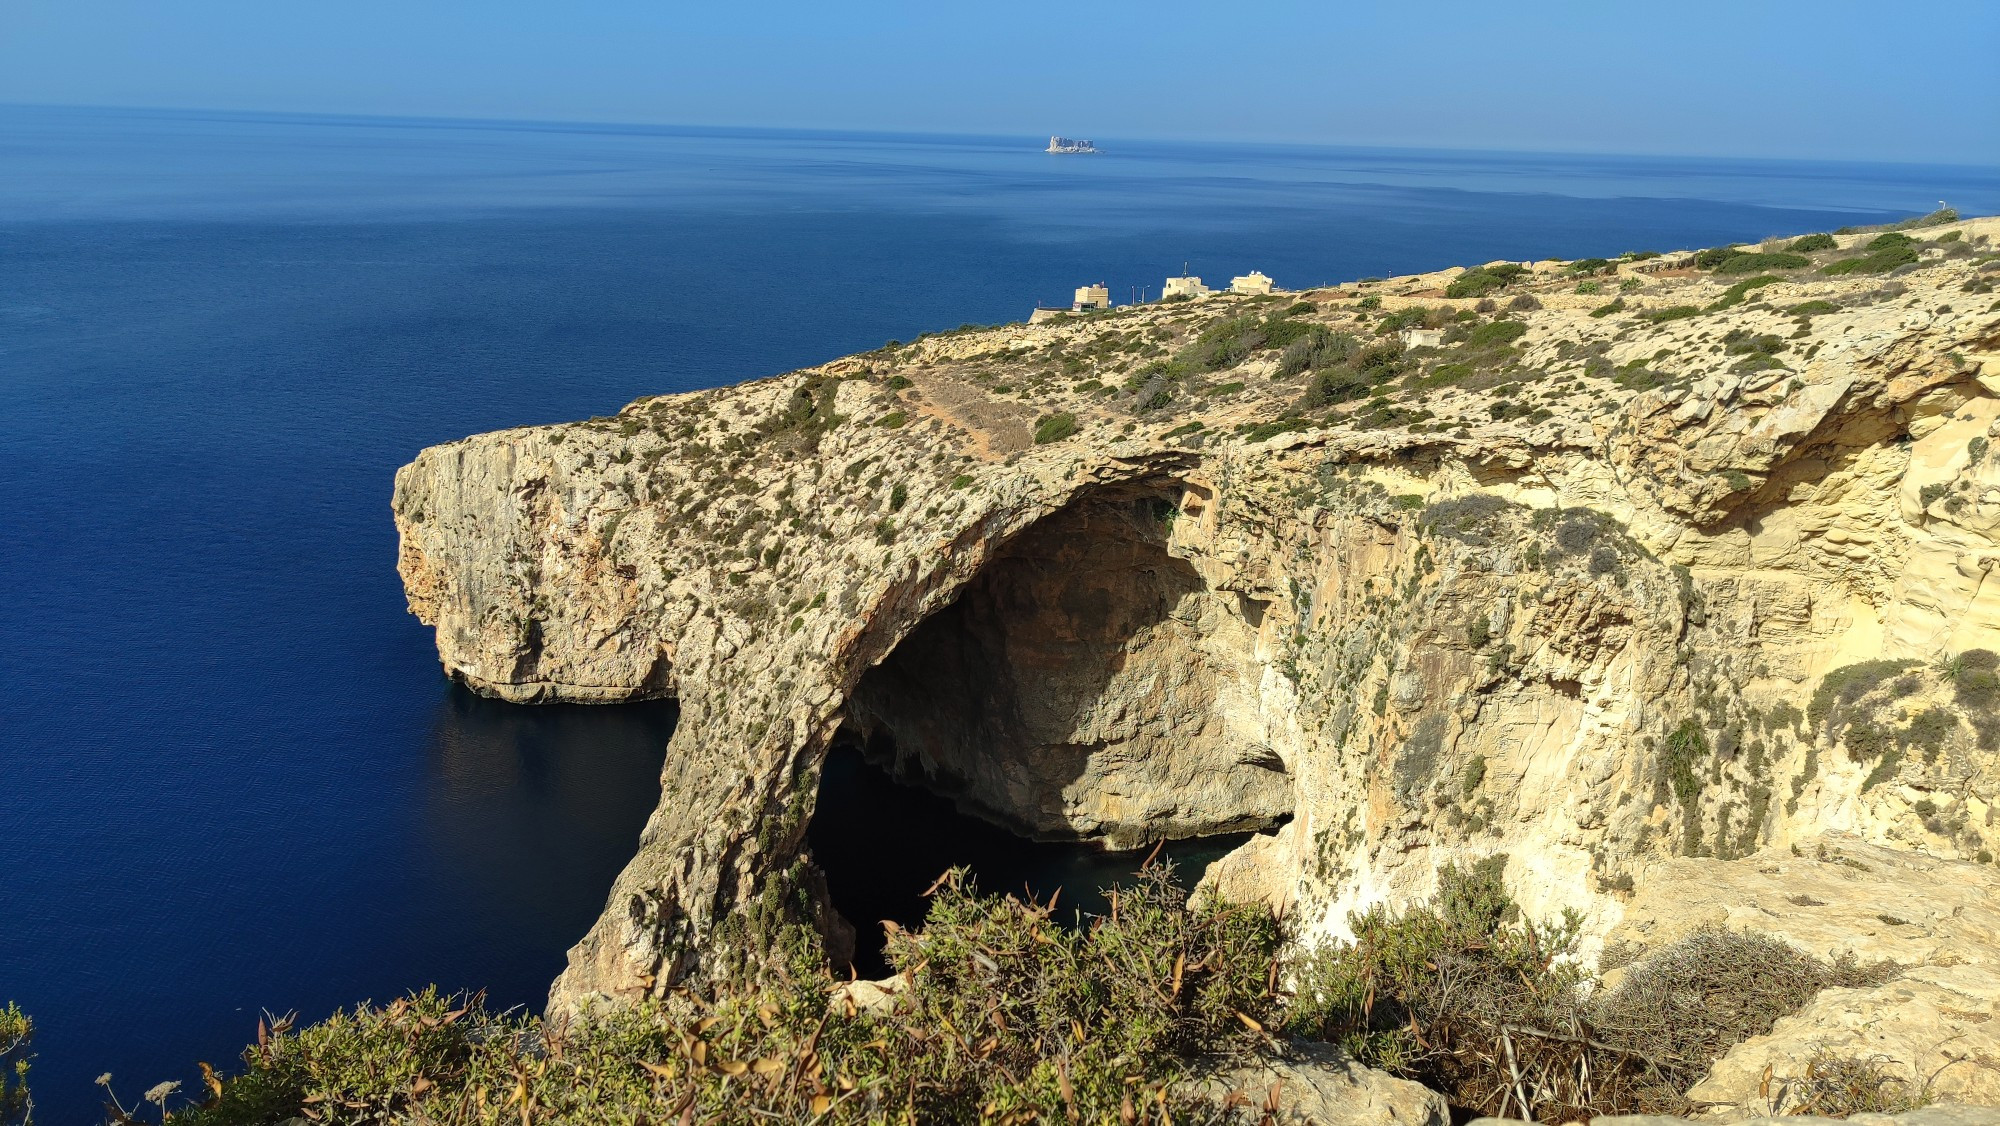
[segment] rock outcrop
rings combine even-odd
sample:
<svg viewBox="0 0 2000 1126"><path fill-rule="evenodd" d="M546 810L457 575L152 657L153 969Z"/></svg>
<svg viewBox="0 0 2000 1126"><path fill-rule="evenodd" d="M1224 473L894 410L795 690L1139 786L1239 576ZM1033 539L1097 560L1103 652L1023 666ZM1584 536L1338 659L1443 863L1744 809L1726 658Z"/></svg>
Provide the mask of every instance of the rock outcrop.
<svg viewBox="0 0 2000 1126"><path fill-rule="evenodd" d="M1984 582L2000 557L2000 320L1988 248L2000 221L1972 220L1892 280L1804 272L1732 290L1733 278L1622 266L1623 307L1604 306L1561 273L1528 273L1505 310L1441 296L1435 276L1273 298L1223 297L939 336L736 387L637 401L613 417L482 435L427 450L398 474L394 502L410 608L435 629L444 669L477 690L512 701L680 699L661 803L597 926L574 948L553 1006L661 994L823 892L803 845L822 754L844 726L886 766L1025 836L1135 842L1238 829L1267 830L1209 870L1214 885L1279 906L1304 942L1344 934L1350 910L1429 895L1439 863L1505 852L1509 885L1530 912L1582 911L1593 942L1634 933L1656 888L1701 886L1685 866L1776 854L1777 875L1710 898L1728 917L1824 862L1787 858L1830 832L1954 865L1897 869L1913 889L1991 875L2000 723L2000 586ZM1951 950L1986 939L1906 904L1890 956L1919 965L1870 1005L1935 1014L1969 1046L1987 1033L1943 1010L1985 1004L1984 960L1922 961L1920 934ZM1425 318L1447 343L1404 351L1394 332ZM1774 1038L1850 1028L1808 1009ZM1713 1079L1723 1102L1743 1094L1734 1063ZM1787 935L1826 948L1843 940L1800 923Z"/></svg>
<svg viewBox="0 0 2000 1126"><path fill-rule="evenodd" d="M1721 926L1770 934L1823 957L1852 956L1865 963L1894 962L1902 972L1880 986L1828 989L1802 1010L1779 1021L1771 1033L1742 1042L1722 1058L1689 1096L1724 1116L1783 1112L1794 1106L1792 1089L1816 1053L1875 1060L1899 1080L1943 1102L2000 1106L2000 886L2000 874L1989 864L1948 860L1833 834L1730 863L1689 857L1648 861L1637 893L1609 940L1642 951L1672 942L1700 926Z"/></svg>

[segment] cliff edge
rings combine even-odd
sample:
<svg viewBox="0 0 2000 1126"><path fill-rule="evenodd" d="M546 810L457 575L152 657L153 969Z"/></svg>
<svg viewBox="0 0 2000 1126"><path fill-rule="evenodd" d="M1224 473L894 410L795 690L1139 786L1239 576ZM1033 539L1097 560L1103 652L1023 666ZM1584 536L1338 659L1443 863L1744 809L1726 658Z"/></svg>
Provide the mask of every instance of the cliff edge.
<svg viewBox="0 0 2000 1126"><path fill-rule="evenodd" d="M1913 230L1887 276L1877 233L1698 257L1504 264L1275 297L1219 297L941 335L738 386L638 401L611 417L485 434L425 450L395 478L401 571L412 611L434 628L444 669L478 691L513 701L679 699L661 801L598 923L572 951L551 1007L662 995L727 951L754 953L777 920L811 920L837 949L844 930L804 847L824 754L849 738L888 768L1027 838L1138 842L1261 829L1208 873L1213 886L1277 906L1300 939L1343 935L1352 909L1429 896L1440 864L1505 853L1507 884L1531 912L1578 908L1599 944L1673 864L1745 865L1840 838L1991 872L2000 768L2000 586L1984 583L2000 558L2000 304L1992 294L2000 219Z"/></svg>

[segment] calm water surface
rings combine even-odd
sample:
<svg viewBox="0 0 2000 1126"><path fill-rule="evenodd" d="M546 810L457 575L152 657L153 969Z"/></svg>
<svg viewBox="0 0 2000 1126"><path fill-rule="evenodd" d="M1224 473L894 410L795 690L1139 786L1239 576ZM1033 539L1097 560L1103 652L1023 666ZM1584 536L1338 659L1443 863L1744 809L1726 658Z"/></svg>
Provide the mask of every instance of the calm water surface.
<svg viewBox="0 0 2000 1126"><path fill-rule="evenodd" d="M387 504L392 471L425 445L483 429L607 413L638 395L716 385L963 323L1010 320L1096 280L1121 297L1188 264L1211 279L1259 269L1292 286L1481 260L1683 247L1899 217L1949 201L1967 211L2000 211L2000 172L1972 169L1101 142L1103 156L1048 157L1037 138L905 137L0 108L0 833L0 990L41 1019L37 1092L48 1123L89 1120L99 1071L113 1071L126 1095L235 1053L263 1008L318 1016L431 981L533 1006L597 910L652 804L672 707L522 709L472 699L441 680L426 631L403 611Z"/></svg>

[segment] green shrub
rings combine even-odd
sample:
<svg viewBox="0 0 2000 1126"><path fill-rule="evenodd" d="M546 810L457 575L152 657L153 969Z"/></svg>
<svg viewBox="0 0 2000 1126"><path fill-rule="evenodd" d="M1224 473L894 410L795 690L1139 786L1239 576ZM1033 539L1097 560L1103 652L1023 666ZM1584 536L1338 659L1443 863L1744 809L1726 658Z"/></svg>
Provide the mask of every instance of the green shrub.
<svg viewBox="0 0 2000 1126"><path fill-rule="evenodd" d="M1520 507L1492 494L1474 493L1465 496L1437 502L1426 507L1418 519L1419 529L1474 546L1483 546L1492 542L1509 514L1517 512Z"/></svg>
<svg viewBox="0 0 2000 1126"><path fill-rule="evenodd" d="M900 374L890 376L884 383L885 387L893 391L898 391L909 388L913 384L910 379Z"/></svg>
<svg viewBox="0 0 2000 1126"><path fill-rule="evenodd" d="M1433 310L1420 306L1412 306L1384 315L1377 323L1377 330L1385 334L1409 328L1432 326L1443 323L1449 315L1447 310Z"/></svg>
<svg viewBox="0 0 2000 1126"><path fill-rule="evenodd" d="M1739 242L1698 251L1695 257L1695 266L1704 269L1714 269L1730 258L1744 253Z"/></svg>
<svg viewBox="0 0 2000 1126"><path fill-rule="evenodd" d="M588 1021L560 1027L520 1013L493 1014L474 1001L426 992L382 1007L364 1006L301 1030L280 1029L245 1051L243 1073L223 1078L213 1106L177 1108L172 1120L185 1126L251 1126L309 1113L317 1122L691 1122L735 1124L770 1122L1119 1122L1202 1121L1217 1115L1177 1083L1197 1057L1248 1055L1265 1041L1258 1029L1279 1024L1279 998L1271 988L1279 929L1267 910L1215 905L1190 906L1168 870L1154 865L1117 894L1115 914L1069 929L1044 905L975 894L961 872L946 875L921 933L892 932L887 955L910 982L892 1011L876 1014L827 1002L835 983L799 927L783 930L769 968L667 1001L599 1011Z"/></svg>
<svg viewBox="0 0 2000 1126"><path fill-rule="evenodd" d="M13 1001L0 1008L0 1123L9 1126L25 1123L32 1103L27 1082L30 1066L30 1047L34 1030L33 1023Z"/></svg>
<svg viewBox="0 0 2000 1126"><path fill-rule="evenodd" d="M1831 276L1837 276L1858 273L1874 274L1890 272L1898 267L1918 261L1919 255L1915 246L1907 244L1891 244L1862 255L1838 260L1822 268L1821 273Z"/></svg>
<svg viewBox="0 0 2000 1126"><path fill-rule="evenodd" d="M1288 344L1281 355L1275 376L1287 377L1331 367L1349 361L1359 344L1351 334L1335 333L1319 326L1314 326L1306 334Z"/></svg>
<svg viewBox="0 0 2000 1126"><path fill-rule="evenodd" d="M1785 249L1795 255L1836 248L1837 243L1832 235L1825 233L1815 233L1797 237L1786 245Z"/></svg>
<svg viewBox="0 0 2000 1126"><path fill-rule="evenodd" d="M1045 415L1038 420L1033 437L1035 444L1048 444L1068 438L1077 432L1078 424L1076 416L1071 412L1064 411Z"/></svg>
<svg viewBox="0 0 2000 1126"><path fill-rule="evenodd" d="M1687 305L1680 305L1650 311L1639 314L1639 318L1654 324L1659 324L1700 315L1703 310L1697 306Z"/></svg>
<svg viewBox="0 0 2000 1126"><path fill-rule="evenodd" d="M898 428L906 424L908 420L907 412L899 409L889 412L877 420L877 425L886 428Z"/></svg>
<svg viewBox="0 0 2000 1126"><path fill-rule="evenodd" d="M1742 303L1751 291L1783 280L1775 275L1761 275L1732 284L1719 299L1709 307L1709 311L1717 311L1729 308Z"/></svg>
<svg viewBox="0 0 2000 1126"><path fill-rule="evenodd" d="M1518 339L1528 331L1528 326L1521 322L1501 320L1483 325L1471 332L1466 341L1468 347L1476 349L1490 348L1509 344Z"/></svg>
<svg viewBox="0 0 2000 1126"><path fill-rule="evenodd" d="M1803 255L1783 252L1736 253L1714 266L1715 273L1734 275L1754 273L1767 270L1802 268L1811 264L1811 260Z"/></svg>
<svg viewBox="0 0 2000 1126"><path fill-rule="evenodd" d="M1305 419L1293 415L1262 423L1246 425L1239 431L1247 442L1253 443L1265 441L1281 434L1306 430L1309 424Z"/></svg>
<svg viewBox="0 0 2000 1126"><path fill-rule="evenodd" d="M753 432L760 439L777 441L805 451L816 450L821 438L845 420L833 410L840 380L834 377L810 375L795 386L782 409L759 424Z"/></svg>
<svg viewBox="0 0 2000 1126"><path fill-rule="evenodd" d="M1840 311L1839 307L1830 301L1814 299L1789 307L1786 311L1789 316L1806 318Z"/></svg>
<svg viewBox="0 0 2000 1126"><path fill-rule="evenodd" d="M1846 724L1853 718L1852 709L1859 700L1892 677L1914 666L1917 662L1907 659L1882 659L1855 663L1832 670L1823 677L1808 706L1806 716L1811 729L1837 741Z"/></svg>
<svg viewBox="0 0 2000 1126"><path fill-rule="evenodd" d="M1443 293L1445 297L1455 299L1481 297L1506 286L1511 275L1504 275L1496 269L1483 267L1467 271L1450 282Z"/></svg>
<svg viewBox="0 0 2000 1126"><path fill-rule="evenodd" d="M1570 262L1567 268L1571 273L1584 274L1595 273L1609 269L1611 264L1608 260L1598 257L1593 257Z"/></svg>
<svg viewBox="0 0 2000 1126"><path fill-rule="evenodd" d="M1487 773L1487 761L1484 755L1475 754L1468 761L1462 773L1460 783L1460 800L1471 800L1485 780Z"/></svg>
<svg viewBox="0 0 2000 1126"><path fill-rule="evenodd" d="M1959 213L1954 209L1946 207L1924 215L1904 220L1892 225L1896 229L1903 230L1924 228L1951 223L1959 220Z"/></svg>
<svg viewBox="0 0 2000 1126"><path fill-rule="evenodd" d="M1601 318L1615 314L1624 310L1625 304L1621 297L1592 310L1589 315L1594 318Z"/></svg>
<svg viewBox="0 0 2000 1126"><path fill-rule="evenodd" d="M1693 717L1683 720L1665 739L1665 751L1661 760L1661 770L1686 818L1691 822L1698 818L1703 783L1695 767L1710 754L1709 743L1701 726Z"/></svg>

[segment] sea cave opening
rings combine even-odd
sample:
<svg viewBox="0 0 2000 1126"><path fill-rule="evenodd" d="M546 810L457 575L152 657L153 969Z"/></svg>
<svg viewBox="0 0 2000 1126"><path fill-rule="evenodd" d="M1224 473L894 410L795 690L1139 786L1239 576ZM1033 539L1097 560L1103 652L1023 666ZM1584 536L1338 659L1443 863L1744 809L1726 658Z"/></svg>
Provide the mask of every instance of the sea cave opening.
<svg viewBox="0 0 2000 1126"><path fill-rule="evenodd" d="M855 928L857 973L882 975L882 919L916 927L926 911L923 893L949 867L966 865L985 892L1029 892L1045 900L1060 887L1065 920L1102 911L1100 889L1126 880L1158 843L1191 888L1211 862L1291 817L1292 777L1262 726L1255 624L1236 595L1211 590L1191 563L1168 550L1173 521L1181 514L1179 488L1126 486L1096 490L1030 527L999 548L952 602L919 624L857 684L824 764L807 842L837 913Z"/></svg>

